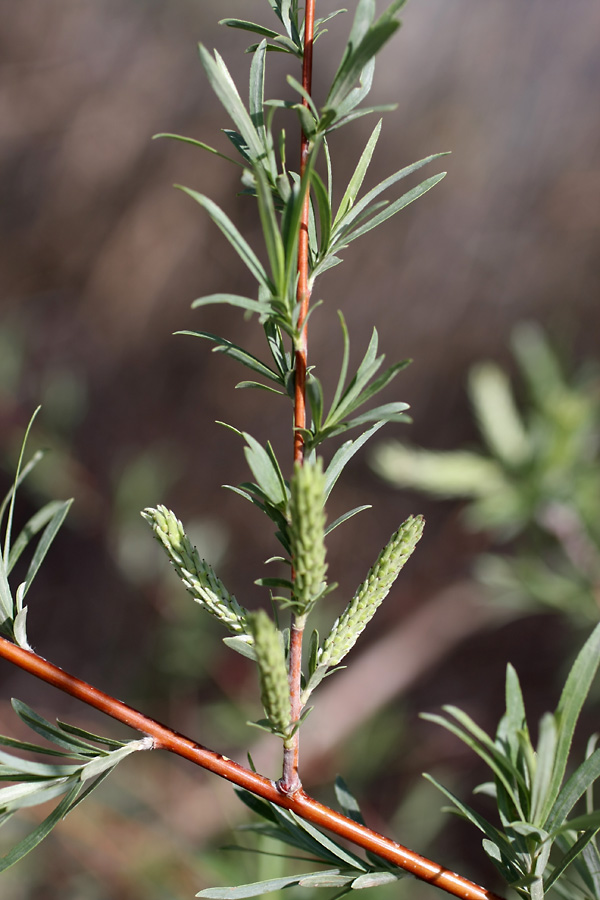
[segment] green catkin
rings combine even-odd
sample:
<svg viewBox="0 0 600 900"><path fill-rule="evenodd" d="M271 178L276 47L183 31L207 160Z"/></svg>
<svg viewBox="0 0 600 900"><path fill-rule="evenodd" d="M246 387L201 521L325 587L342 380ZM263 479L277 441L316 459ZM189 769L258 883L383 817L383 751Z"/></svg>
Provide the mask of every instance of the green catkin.
<svg viewBox="0 0 600 900"><path fill-rule="evenodd" d="M360 585L352 599L341 616L337 619L320 652L317 663L319 668L337 666L350 650L389 592L403 566L411 555L423 532L424 520L422 516L410 516L392 536L370 570L365 581Z"/></svg>
<svg viewBox="0 0 600 900"><path fill-rule="evenodd" d="M201 559L196 548L192 545L185 533L182 524L171 511L161 505L155 509L147 508L140 514L151 525L154 535L164 548L174 568L187 590L199 604L235 634L246 634L248 630L247 613L238 603L235 597L229 593L210 565L206 561Z"/></svg>
<svg viewBox="0 0 600 900"><path fill-rule="evenodd" d="M285 742L290 740L292 728L292 717L286 661L280 633L271 619L262 609L255 613L249 615L249 623L254 642L254 648L259 671L261 700L272 730L283 738Z"/></svg>
<svg viewBox="0 0 600 900"><path fill-rule="evenodd" d="M322 462L320 458L315 462L305 461L303 465L296 462L290 484L290 541L294 574L293 604L299 614L307 614L326 588L325 579L327 569L325 543L325 518L324 501L325 479L322 468Z"/></svg>

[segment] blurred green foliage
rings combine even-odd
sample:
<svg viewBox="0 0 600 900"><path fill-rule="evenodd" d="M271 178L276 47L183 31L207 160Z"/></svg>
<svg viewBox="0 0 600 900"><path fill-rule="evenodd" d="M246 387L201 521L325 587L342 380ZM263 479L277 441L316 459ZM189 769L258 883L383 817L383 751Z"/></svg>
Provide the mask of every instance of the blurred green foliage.
<svg viewBox="0 0 600 900"><path fill-rule="evenodd" d="M542 328L529 322L518 327L512 336L512 347L524 390L517 395L506 372L494 362L484 362L471 368L468 384L469 396L486 451L427 451L393 441L381 444L372 455L373 468L392 485L421 491L442 498L465 498L465 520L471 529L488 533L495 544L509 544L510 553L485 553L476 560L475 573L501 602L523 610L546 608L559 610L578 622L597 621L600 583L600 378L597 363L584 363L569 379Z"/></svg>

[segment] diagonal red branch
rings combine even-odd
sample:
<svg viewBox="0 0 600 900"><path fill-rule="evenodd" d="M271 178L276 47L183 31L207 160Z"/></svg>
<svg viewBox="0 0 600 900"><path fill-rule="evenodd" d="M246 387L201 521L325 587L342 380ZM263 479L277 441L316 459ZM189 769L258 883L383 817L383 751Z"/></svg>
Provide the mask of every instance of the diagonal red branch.
<svg viewBox="0 0 600 900"><path fill-rule="evenodd" d="M154 749L164 749L184 758L261 797L293 812L316 825L324 828L362 848L372 852L419 878L462 900L503 900L499 896L426 858L323 805L300 790L291 797L284 796L274 782L205 747L163 725L32 653L16 646L4 638L0 638L0 656L33 675L98 710L154 739Z"/></svg>

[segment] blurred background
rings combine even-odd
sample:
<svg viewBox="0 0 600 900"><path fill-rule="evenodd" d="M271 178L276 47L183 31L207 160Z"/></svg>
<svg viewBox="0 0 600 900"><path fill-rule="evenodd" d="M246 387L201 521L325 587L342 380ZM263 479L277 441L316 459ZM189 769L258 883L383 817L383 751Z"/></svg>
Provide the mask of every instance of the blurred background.
<svg viewBox="0 0 600 900"><path fill-rule="evenodd" d="M329 571L340 586L323 617L324 630L358 584L390 534L410 512L424 512L429 523L419 549L352 659L351 668L324 683L303 738L305 788L331 803L334 774L340 771L356 793L372 826L494 888L497 882L469 828L439 815L442 799L419 775L429 770L464 797L486 776L459 742L417 716L449 702L463 707L489 731L501 715L506 661L512 661L522 676L531 722L555 705L564 670L596 617L597 558L592 559L581 590L587 599L570 608L567 590L550 607L544 599L573 557L563 533L536 520L540 500L569 496L572 475L585 462L588 505L597 509L598 380L600 169L598 5L569 0L421 0L406 7L403 28L379 62L373 99L399 105L386 117L370 183L423 156L448 149L448 176L434 191L347 251L345 264L322 277L314 298L326 301L312 321L310 360L331 387L342 352L336 309L344 309L356 362L376 324L387 359L414 358L386 397L410 402L414 425L388 426L387 436L441 452L467 447L488 456L466 395L467 372L476 361L491 359L512 379L528 428L565 437L559 472L532 494L524 473L546 465L533 454L512 487L530 506L499 524L483 517L466 523L460 489L447 502L384 481L359 454L332 498L330 520L347 508L370 502L374 507L332 534ZM260 770L278 777L278 746L244 724L261 716L253 670L220 643L221 634L177 585L138 510L163 502L175 510L200 549L244 606L265 603L264 590L254 586L274 548L270 530L243 501L220 487L248 478L240 440L214 423L220 418L274 444L281 458L290 442L288 408L260 392L233 392L241 372L206 343L171 333L194 327L222 335L261 355L260 329L225 307L190 311L191 300L220 289L243 294L247 275L206 215L171 185L178 182L209 194L231 215L255 247L259 238L252 201L237 197L237 169L188 145L150 138L157 132L177 132L226 148L218 130L230 124L204 79L195 44L219 47L245 95L248 69L247 36L216 25L222 15L269 21L265 0L64 0L3 3L0 43L0 271L0 489L9 489L25 427L37 403L43 403L30 444L52 450L20 497L19 520L25 521L44 500L74 496L75 503L30 598L30 637L41 655L242 763L249 748ZM183 900L205 886L267 877L254 861L215 851L245 814L228 786L178 760L149 755L125 763L109 782L4 879L10 900ZM123 738L120 729L1 662L0 732L18 734L8 699L15 695L43 713ZM548 591L513 577L511 603L500 602L499 579L476 577L501 539L504 564L528 537L548 555ZM541 359L533 401L510 350L510 335L523 319L544 327L525 355ZM364 119L332 141L338 191L350 175L375 120ZM333 72L351 22L340 16L316 48L315 96ZM556 404L543 404L543 359L556 362L554 389L579 417L552 419ZM392 895L426 900L434 890L407 881ZM597 552L598 536L582 513L585 534Z"/></svg>

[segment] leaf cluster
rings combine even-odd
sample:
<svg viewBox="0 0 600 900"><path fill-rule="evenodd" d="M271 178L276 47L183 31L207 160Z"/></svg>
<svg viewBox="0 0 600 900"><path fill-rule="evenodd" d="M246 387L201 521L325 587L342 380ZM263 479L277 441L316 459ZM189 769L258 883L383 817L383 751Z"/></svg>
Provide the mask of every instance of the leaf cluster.
<svg viewBox="0 0 600 900"><path fill-rule="evenodd" d="M0 546L0 632L23 648L30 649L26 631L27 607L25 598L70 508L72 500L49 502L31 517L13 540L13 525L17 490L43 458L44 452L38 450L25 465L24 460L27 441L34 420L40 408L37 408L29 422L21 448L13 484L0 505L0 531L4 530ZM14 591L8 579L22 555L37 537L37 542L24 578Z"/></svg>
<svg viewBox="0 0 600 900"><path fill-rule="evenodd" d="M0 750L0 782L7 784L0 788L0 826L5 824L19 810L42 804L65 794L47 817L0 859L0 873L16 863L37 846L57 824L97 787L125 757L136 751L151 749L154 741L149 737L125 743L97 735L59 721L53 725L21 701L13 700L12 705L19 718L32 730L53 746L41 745L0 736L0 745L28 754L33 753L44 756L49 761L41 762ZM61 757L72 761L68 763L57 762Z"/></svg>
<svg viewBox="0 0 600 900"><path fill-rule="evenodd" d="M411 487L439 497L467 499L465 515L471 528L490 532L497 542L516 541L517 555L488 554L477 559L476 572L503 602L520 607L553 607L576 619L598 621L596 594L600 578L600 530L597 513L600 494L600 405L597 387L597 365L585 364L570 380L541 328L527 322L516 329L511 342L525 391L525 399L519 403L506 371L488 360L473 367L469 375L469 395L486 453L467 450L437 452L413 448L397 442L385 442L372 455L373 467L389 482L400 487Z"/></svg>
<svg viewBox="0 0 600 900"><path fill-rule="evenodd" d="M585 760L566 778L572 740L580 712L600 663L600 624L590 636L573 664L555 711L544 715L540 721L537 745L533 745L528 727L520 684L515 670L509 664L506 679L506 710L493 740L465 713L454 707L444 707L444 715L423 714L423 718L443 726L461 739L486 763L493 775L493 781L479 786L475 791L492 796L496 801L500 825L494 825L430 776L425 776L450 799L456 812L476 826L484 835L483 848L509 885L523 898L542 900L550 889L569 900L598 900L600 896L600 856L595 838L600 826L600 813L594 801L593 788L600 775L600 750L596 750L596 736L590 739Z"/></svg>
<svg viewBox="0 0 600 900"><path fill-rule="evenodd" d="M305 888L336 888L335 898L352 891L393 883L406 875L403 871L368 852L366 860L353 853L312 825L291 812L242 790L235 790L241 801L264 821L243 826L238 830L255 834L280 842L299 851L304 855L292 855L288 858L319 864L329 868L232 887L213 888L200 891L196 896L212 900L239 900L294 886ZM335 785L335 793L342 812L359 823L365 824L357 802L342 779L338 776ZM270 855L270 851L235 845L226 849L243 850L258 854Z"/></svg>

